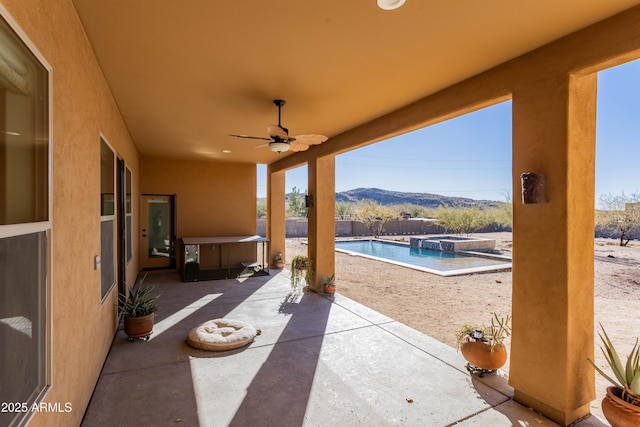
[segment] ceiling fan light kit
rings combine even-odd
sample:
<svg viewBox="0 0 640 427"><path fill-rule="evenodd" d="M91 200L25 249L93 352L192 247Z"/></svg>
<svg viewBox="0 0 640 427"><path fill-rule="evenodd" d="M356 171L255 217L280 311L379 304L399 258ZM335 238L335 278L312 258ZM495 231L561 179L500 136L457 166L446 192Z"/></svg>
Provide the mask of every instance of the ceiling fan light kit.
<svg viewBox="0 0 640 427"><path fill-rule="evenodd" d="M270 142L259 147L268 146L271 151L279 153L285 152L290 150L296 152L304 151L308 149L310 145L317 145L326 141L328 137L316 134L304 134L291 137L288 134L288 129L281 125L281 110L287 101L280 99L276 99L272 101L278 107L278 124L266 126L270 138L245 135L231 134L230 136L241 138L265 140Z"/></svg>
<svg viewBox="0 0 640 427"><path fill-rule="evenodd" d="M290 147L290 144L286 142L270 142L269 145L270 150L277 153L280 153L288 151Z"/></svg>

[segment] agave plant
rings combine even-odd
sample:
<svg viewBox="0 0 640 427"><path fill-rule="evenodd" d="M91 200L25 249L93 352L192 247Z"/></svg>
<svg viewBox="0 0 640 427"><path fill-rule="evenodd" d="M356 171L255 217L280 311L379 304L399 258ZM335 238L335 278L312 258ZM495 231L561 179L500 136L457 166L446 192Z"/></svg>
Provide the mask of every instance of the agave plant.
<svg viewBox="0 0 640 427"><path fill-rule="evenodd" d="M142 284L147 275L145 275L132 287L128 291L128 296L124 295L119 295L118 304L118 308L119 312L131 317L141 317L156 312L158 308L156 301L158 297L151 297L152 287L142 287Z"/></svg>
<svg viewBox="0 0 640 427"><path fill-rule="evenodd" d="M596 371L615 386L622 390L622 399L631 404L636 406L640 406L640 346L637 337L635 344L627 358L626 363L623 365L613 344L609 338L603 326L600 325L602 331L599 335L603 345L601 349L616 379L608 375L591 360L589 361Z"/></svg>
<svg viewBox="0 0 640 427"><path fill-rule="evenodd" d="M323 285L327 287L336 287L335 274L330 275L332 276L323 276L322 281Z"/></svg>

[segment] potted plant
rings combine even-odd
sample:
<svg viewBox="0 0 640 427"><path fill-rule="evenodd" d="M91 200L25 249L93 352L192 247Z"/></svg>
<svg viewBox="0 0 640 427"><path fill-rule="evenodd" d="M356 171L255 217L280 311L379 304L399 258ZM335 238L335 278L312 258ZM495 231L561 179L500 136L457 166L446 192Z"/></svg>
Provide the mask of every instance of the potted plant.
<svg viewBox="0 0 640 427"><path fill-rule="evenodd" d="M301 255L297 255L292 259L291 266L291 286L294 288L304 279L308 287L312 283L313 273L311 266L311 260L307 256Z"/></svg>
<svg viewBox="0 0 640 427"><path fill-rule="evenodd" d="M284 268L284 260L282 256L282 253L278 252L274 257L274 262L275 268Z"/></svg>
<svg viewBox="0 0 640 427"><path fill-rule="evenodd" d="M602 401L602 410L607 420L615 427L640 426L640 346L637 338L634 346L623 365L613 344L606 333L605 329L600 324L602 331L599 335L603 345L601 349L615 377L608 375L591 360L589 361L599 374L614 385L607 387L606 394Z"/></svg>
<svg viewBox="0 0 640 427"><path fill-rule="evenodd" d="M322 278L323 286L323 292L326 293L330 294L334 294L336 289L335 278L335 274L330 275L332 276L325 276Z"/></svg>
<svg viewBox="0 0 640 427"><path fill-rule="evenodd" d="M127 287L127 295L119 295L117 307L119 315L124 313L124 329L131 342L140 337L148 340L152 332L154 323L154 314L158 309L156 301L158 297L151 295L152 287L142 287L146 274L141 279L136 282L133 287Z"/></svg>
<svg viewBox="0 0 640 427"><path fill-rule="evenodd" d="M485 373L491 373L503 366L507 358L507 351L504 341L511 333L511 325L510 327L511 316L499 317L495 312L492 317L490 326L465 324L456 333L456 337L460 350L468 363L467 368L470 372L480 374L481 376Z"/></svg>

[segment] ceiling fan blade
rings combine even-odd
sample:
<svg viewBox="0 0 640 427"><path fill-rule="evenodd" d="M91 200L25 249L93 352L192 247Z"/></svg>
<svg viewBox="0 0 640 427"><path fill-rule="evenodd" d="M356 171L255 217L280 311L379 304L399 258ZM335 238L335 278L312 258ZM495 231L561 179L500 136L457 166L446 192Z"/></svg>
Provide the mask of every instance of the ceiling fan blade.
<svg viewBox="0 0 640 427"><path fill-rule="evenodd" d="M309 149L309 145L303 142L296 140L296 141L291 143L290 146L290 151L297 152L305 151Z"/></svg>
<svg viewBox="0 0 640 427"><path fill-rule="evenodd" d="M297 135L292 138L295 138L296 142L300 142L307 145L317 145L322 143L326 141L328 138L327 136L315 134L300 134L302 135Z"/></svg>
<svg viewBox="0 0 640 427"><path fill-rule="evenodd" d="M254 139L270 141L272 140L272 138L258 137L245 135L229 134L229 136L243 138L250 139Z"/></svg>
<svg viewBox="0 0 640 427"><path fill-rule="evenodd" d="M256 148L254 149L263 148L269 146L270 143L267 143L259 145L253 148Z"/></svg>
<svg viewBox="0 0 640 427"><path fill-rule="evenodd" d="M267 128L267 132L273 137L278 137L283 139L288 138L288 134L287 130L277 125L268 125Z"/></svg>

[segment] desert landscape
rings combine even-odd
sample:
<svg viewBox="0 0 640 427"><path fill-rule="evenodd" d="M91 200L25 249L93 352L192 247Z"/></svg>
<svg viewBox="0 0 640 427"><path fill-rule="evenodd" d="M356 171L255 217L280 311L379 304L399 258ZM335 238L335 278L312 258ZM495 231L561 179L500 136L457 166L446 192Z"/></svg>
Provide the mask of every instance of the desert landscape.
<svg viewBox="0 0 640 427"><path fill-rule="evenodd" d="M336 270L337 292L411 327L452 347L456 348L455 331L464 323L488 324L492 312L502 315L511 314L512 281L511 272L482 273L451 277L443 277L403 267L351 255L336 253ZM602 323L622 356L626 356L640 333L640 243L632 241L625 247L620 247L618 240L597 238L594 243L595 255L594 260L595 272L594 295L595 320L594 331ZM496 239L496 249L506 253L511 251L512 233L486 233L473 236ZM603 418L600 406L608 382L596 374L596 398L591 405L592 413ZM287 239L286 256L289 262L295 254L307 254L306 239ZM598 347L600 343L596 333L596 363L602 367L608 367ZM394 236L392 239L408 241L409 236ZM502 372L508 376L508 361Z"/></svg>

